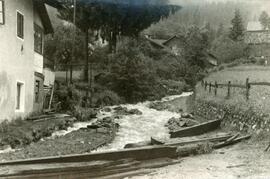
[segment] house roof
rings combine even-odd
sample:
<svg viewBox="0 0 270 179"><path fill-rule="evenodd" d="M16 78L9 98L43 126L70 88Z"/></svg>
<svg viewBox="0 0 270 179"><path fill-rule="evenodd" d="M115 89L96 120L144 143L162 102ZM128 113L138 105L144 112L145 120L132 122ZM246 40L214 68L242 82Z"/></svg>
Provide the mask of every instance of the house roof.
<svg viewBox="0 0 270 179"><path fill-rule="evenodd" d="M171 41L171 40L175 39L179 39L183 37L184 36L175 35L170 38L164 41L162 44L165 45Z"/></svg>
<svg viewBox="0 0 270 179"><path fill-rule="evenodd" d="M248 31L259 31L270 30L268 29L264 29L262 25L259 21L250 21L249 23L248 21L247 30Z"/></svg>
<svg viewBox="0 0 270 179"><path fill-rule="evenodd" d="M37 10L40 16L42 23L44 26L44 33L47 34L52 33L54 32L52 24L48 14L48 12L46 8L45 4L47 4L51 6L56 8L60 8L61 6L62 5L58 2L54 0L34 0L34 6Z"/></svg>
<svg viewBox="0 0 270 179"><path fill-rule="evenodd" d="M168 48L161 43L161 42L165 40L159 39L153 39L146 35L147 36L145 36L148 41L161 48Z"/></svg>

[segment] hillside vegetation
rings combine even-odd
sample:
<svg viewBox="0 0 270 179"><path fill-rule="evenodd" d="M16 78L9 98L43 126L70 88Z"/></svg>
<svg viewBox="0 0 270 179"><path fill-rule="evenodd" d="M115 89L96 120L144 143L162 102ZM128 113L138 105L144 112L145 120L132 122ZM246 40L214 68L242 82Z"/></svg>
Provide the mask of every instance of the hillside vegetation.
<svg viewBox="0 0 270 179"><path fill-rule="evenodd" d="M249 100L246 100L245 94L247 89L233 88L231 90L231 96L228 100L227 96L228 87L218 88L217 95L216 97L213 91L209 93L208 87L206 91L199 83L196 88L197 90L197 98L203 100L216 102L222 104L227 104L246 109L251 109L265 113L270 114L270 86L251 86L250 95ZM212 84L216 82L221 83L227 84L229 80L233 84L245 84L248 77L250 82L270 82L270 66L244 65L234 67L224 69L224 70L212 73L207 77L206 76L205 81L212 82Z"/></svg>

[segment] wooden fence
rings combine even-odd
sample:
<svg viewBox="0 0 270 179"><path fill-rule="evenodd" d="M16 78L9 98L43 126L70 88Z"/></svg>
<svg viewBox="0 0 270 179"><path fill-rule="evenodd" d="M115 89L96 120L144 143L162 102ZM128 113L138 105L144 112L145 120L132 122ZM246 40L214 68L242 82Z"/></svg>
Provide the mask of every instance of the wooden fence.
<svg viewBox="0 0 270 179"><path fill-rule="evenodd" d="M243 89L245 90L245 94L246 100L249 100L250 94L251 85L252 86L270 86L270 82L249 82L249 78L247 78L245 84L234 84L230 82L232 81L228 81L228 83L224 84L216 82L218 81L213 82L215 83L202 80L201 84L203 88L204 86L205 91L209 90L209 93L212 93L213 90L215 96L217 95L218 89L219 88L227 88L227 96L225 97L230 98L231 96L231 89L234 88L238 88Z"/></svg>

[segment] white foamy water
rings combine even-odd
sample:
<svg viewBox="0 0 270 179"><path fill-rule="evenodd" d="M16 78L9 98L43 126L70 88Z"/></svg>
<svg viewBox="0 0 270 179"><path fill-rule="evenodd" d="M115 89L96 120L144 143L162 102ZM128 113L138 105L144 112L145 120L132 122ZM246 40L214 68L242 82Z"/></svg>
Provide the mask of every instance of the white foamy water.
<svg viewBox="0 0 270 179"><path fill-rule="evenodd" d="M98 119L93 119L93 120L85 122L77 122L73 124L74 125L70 127L69 126L67 130L60 130L53 133L52 136L47 138L48 139L54 139L54 138L59 136L63 136L74 131L76 131L82 128L86 128L89 125L93 124ZM99 113L97 117L98 118L102 118L107 117L112 115L109 113L105 113L105 112L103 113Z"/></svg>
<svg viewBox="0 0 270 179"><path fill-rule="evenodd" d="M174 95L165 97L161 99L162 102L169 101L173 100L177 98L190 96L194 93L192 92L185 92L187 93L183 93L180 95Z"/></svg>
<svg viewBox="0 0 270 179"><path fill-rule="evenodd" d="M150 102L145 102L143 103L139 103L135 105L122 105L122 107L126 107L129 109L138 109L144 114L140 115L131 115L123 116L123 118L117 119L116 118L116 122L120 124L120 127L113 142L107 146L102 147L96 151L116 150L123 149L124 146L129 143L135 143L145 141L150 141L151 136L152 137L165 138L169 138L169 132L165 125L171 117L180 117L181 114L167 111L158 111L154 109L149 108L148 106ZM177 98L184 97L192 95L192 93L183 93L182 95L172 96L164 98L163 101L169 101Z"/></svg>

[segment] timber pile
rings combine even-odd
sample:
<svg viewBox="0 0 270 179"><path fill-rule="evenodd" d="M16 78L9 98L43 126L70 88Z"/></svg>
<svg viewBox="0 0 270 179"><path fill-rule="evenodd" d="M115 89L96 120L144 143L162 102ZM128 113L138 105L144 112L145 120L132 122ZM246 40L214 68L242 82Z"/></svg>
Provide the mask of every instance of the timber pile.
<svg viewBox="0 0 270 179"><path fill-rule="evenodd" d="M153 172L153 169L175 164L180 162L179 160L175 160L167 158L162 158L145 161L140 161L132 159L125 159L114 161L97 161L81 163L58 163L42 165L30 165L10 166L7 168L1 168L1 174L4 170L6 172L0 176L0 178L11 179L37 179L35 178L44 179L59 178L72 179L76 178L77 179L96 178L94 179L103 178L121 178L130 177L141 174L147 174Z"/></svg>
<svg viewBox="0 0 270 179"><path fill-rule="evenodd" d="M141 174L147 174L153 172L153 169L175 164L182 161L174 159L172 158L176 158L205 153L215 149L231 145L251 137L249 136L240 137L239 134L234 135L230 134L222 133L214 135L208 136L185 137L187 138L172 139L168 141L160 141L159 145L146 146L132 149L128 149L117 151L104 152L80 155L67 156L52 158L54 157L40 159L19 161L0 163L0 178L11 179L52 179L61 178L70 179L107 178L122 178L135 176Z"/></svg>

